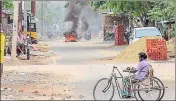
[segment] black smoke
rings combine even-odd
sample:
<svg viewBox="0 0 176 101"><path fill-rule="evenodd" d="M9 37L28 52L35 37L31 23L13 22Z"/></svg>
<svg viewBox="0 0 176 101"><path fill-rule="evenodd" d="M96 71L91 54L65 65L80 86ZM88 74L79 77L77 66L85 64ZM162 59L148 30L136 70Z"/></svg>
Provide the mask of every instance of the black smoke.
<svg viewBox="0 0 176 101"><path fill-rule="evenodd" d="M87 30L88 30L89 25L86 19L84 18L86 17L81 17L82 10L83 10L87 2L85 1L69 1L68 4L69 2L68 9L68 14L66 16L65 21L68 22L72 22L72 26L70 30L71 32L75 32L75 34L77 30L79 25L79 21L81 21L83 25L82 28L83 26L84 31Z"/></svg>

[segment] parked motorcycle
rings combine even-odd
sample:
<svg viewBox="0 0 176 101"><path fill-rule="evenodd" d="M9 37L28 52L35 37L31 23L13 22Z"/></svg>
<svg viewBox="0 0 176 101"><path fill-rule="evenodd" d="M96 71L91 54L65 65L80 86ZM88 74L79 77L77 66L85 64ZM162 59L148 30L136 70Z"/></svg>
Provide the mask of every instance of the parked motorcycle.
<svg viewBox="0 0 176 101"><path fill-rule="evenodd" d="M85 37L86 40L90 40L91 38L91 32L87 31L89 32L86 32Z"/></svg>
<svg viewBox="0 0 176 101"><path fill-rule="evenodd" d="M131 32L127 27L124 31L124 36L128 44L129 44L131 33Z"/></svg>

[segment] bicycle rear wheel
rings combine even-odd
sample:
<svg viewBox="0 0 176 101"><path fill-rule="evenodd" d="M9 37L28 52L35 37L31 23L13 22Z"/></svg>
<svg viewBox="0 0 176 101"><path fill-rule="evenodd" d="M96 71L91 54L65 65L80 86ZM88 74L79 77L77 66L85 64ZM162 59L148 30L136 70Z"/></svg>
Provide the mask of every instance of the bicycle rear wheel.
<svg viewBox="0 0 176 101"><path fill-rule="evenodd" d="M112 99L114 95L114 90L115 92L114 86L111 80L107 78L103 78L99 80L96 84L93 90L93 94L94 100L112 100Z"/></svg>
<svg viewBox="0 0 176 101"><path fill-rule="evenodd" d="M160 86L156 79L152 78L148 79L147 79L141 82L143 84L138 84L136 91L137 91L139 97L142 101L149 100L159 100L161 97L161 91ZM149 95L145 97L143 94L147 95ZM145 82L146 80L146 84ZM149 83L150 81L150 85ZM152 98L151 96L152 94Z"/></svg>
<svg viewBox="0 0 176 101"><path fill-rule="evenodd" d="M159 100L161 100L164 96L165 92L165 88L163 87L165 87L162 81L156 77L152 77L155 81L156 79L156 83L157 81L161 89L161 94Z"/></svg>

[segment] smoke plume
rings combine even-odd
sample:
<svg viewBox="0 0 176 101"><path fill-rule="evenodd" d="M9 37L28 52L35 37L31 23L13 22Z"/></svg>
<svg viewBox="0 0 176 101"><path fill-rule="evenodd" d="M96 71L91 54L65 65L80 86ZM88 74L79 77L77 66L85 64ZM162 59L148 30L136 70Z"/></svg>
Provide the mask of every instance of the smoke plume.
<svg viewBox="0 0 176 101"><path fill-rule="evenodd" d="M67 13L65 21L66 21L70 22L68 21L72 22L72 26L71 31L77 32L75 31L78 29L79 21L82 10L83 10L86 3L86 1L80 1L74 2L76 1L70 1L68 7L68 15Z"/></svg>
<svg viewBox="0 0 176 101"><path fill-rule="evenodd" d="M74 33L79 35L82 36L82 35L87 33L88 32L89 32L94 35L99 33L101 29L102 17L101 13L98 11L94 11L92 6L85 5L88 3L84 0L80 1L76 1L78 2L72 1L67 2L69 3L67 10L68 13L67 14L65 18L65 22L71 22L70 27L72 27L68 29L66 33L69 32L74 32Z"/></svg>

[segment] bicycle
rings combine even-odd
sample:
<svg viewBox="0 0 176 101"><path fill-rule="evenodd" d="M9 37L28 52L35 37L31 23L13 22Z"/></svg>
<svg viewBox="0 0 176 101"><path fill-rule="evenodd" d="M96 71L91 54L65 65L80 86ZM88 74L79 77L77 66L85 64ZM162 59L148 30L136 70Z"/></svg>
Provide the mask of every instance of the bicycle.
<svg viewBox="0 0 176 101"><path fill-rule="evenodd" d="M114 96L115 91L115 87L118 87L117 88L118 94L121 100L122 99L130 99L135 98L136 100L142 100L144 101L144 99L141 95L140 91L145 91L147 93L154 90L158 90L158 95L156 99L154 100L161 100L163 97L165 93L165 88L168 88L166 87L165 87L161 80L155 77L150 74L149 74L142 80L138 80L134 82L131 77L133 76L130 74L134 74L134 69L129 68L131 67L126 67L129 69L122 71L124 72L128 72L129 74L128 78L129 82L128 83L130 84L126 84L125 80L127 80L120 72L118 68L114 66L113 65L113 69L110 78L103 78L98 81L95 86L93 90L93 96L94 100L112 100ZM109 98L107 99L97 99L97 97L95 91L96 91L98 86L102 81L106 81L107 85L106 83L105 88L101 89L103 93L106 93L111 87L112 91ZM120 83L118 81L119 77L121 79L122 83L122 87L120 87ZM115 69L117 70L120 76L117 76L115 72L114 74ZM117 86L114 86L112 79L113 80L114 78L115 84ZM144 81L147 81L147 84L144 84ZM154 86L154 83L158 84L156 85L158 86ZM128 95L132 95L130 97L126 96ZM144 88L139 88L142 87ZM100 94L99 92L98 94ZM104 95L103 97L105 97ZM149 100L148 98L147 100ZM139 99L138 98L139 96Z"/></svg>

